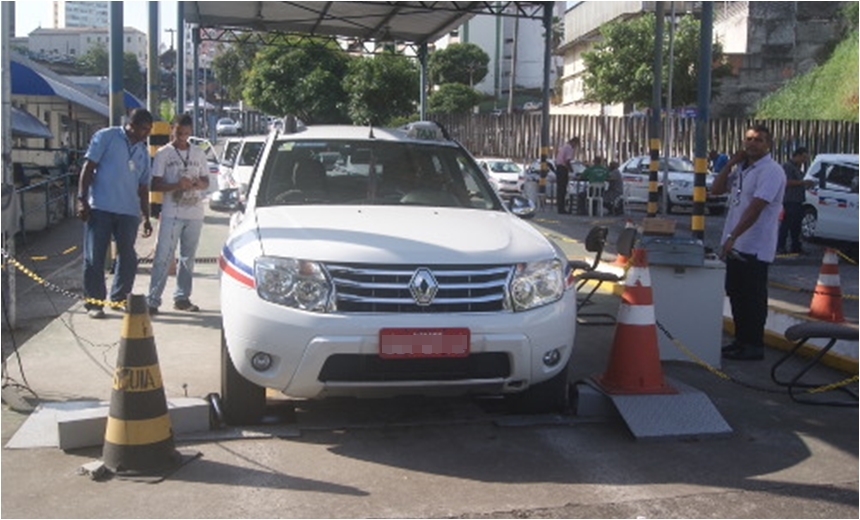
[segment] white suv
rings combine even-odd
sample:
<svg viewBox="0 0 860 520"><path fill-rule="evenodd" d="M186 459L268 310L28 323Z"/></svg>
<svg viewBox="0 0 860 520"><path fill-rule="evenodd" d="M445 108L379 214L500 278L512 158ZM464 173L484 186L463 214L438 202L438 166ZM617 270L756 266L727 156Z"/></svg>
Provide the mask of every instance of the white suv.
<svg viewBox="0 0 860 520"><path fill-rule="evenodd" d="M685 157L661 157L658 174L658 184L662 181L664 172L668 171L668 177L667 204L666 213L670 215L675 207L685 207L692 208L693 202L694 175L695 171L693 163ZM624 191L627 202L642 203L648 203L650 168L650 156L638 156L630 159L620 166L624 184ZM728 195L712 195L709 190L716 175L710 172L706 176L706 200L705 205L711 215L720 215L725 212ZM662 187L658 187L658 200L662 201Z"/></svg>
<svg viewBox="0 0 860 520"><path fill-rule="evenodd" d="M806 191L802 229L803 236L808 239L815 238L853 242L858 243L858 154L819 154L814 158L804 178L815 181L815 185Z"/></svg>
<svg viewBox="0 0 860 520"><path fill-rule="evenodd" d="M575 335L576 297L570 265L559 248L503 204L470 154L432 122L417 122L400 129L341 126L306 127L293 134L271 133L245 199L231 221L231 232L221 253L222 353L222 410L228 423L255 423L264 415L266 387L295 398L413 394L505 394L524 411L557 411L567 404L569 363ZM337 152L343 164L358 156L369 168L357 172L323 166ZM513 196L510 208L517 207L520 197Z"/></svg>

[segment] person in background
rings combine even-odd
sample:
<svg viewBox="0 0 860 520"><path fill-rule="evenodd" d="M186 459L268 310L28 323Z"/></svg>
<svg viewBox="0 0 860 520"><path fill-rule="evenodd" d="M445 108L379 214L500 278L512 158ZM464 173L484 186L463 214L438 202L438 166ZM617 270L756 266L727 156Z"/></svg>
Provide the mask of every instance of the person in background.
<svg viewBox="0 0 860 520"><path fill-rule="evenodd" d="M604 203L607 210L613 215L620 215L623 211L623 203L622 199L623 193L623 177L620 171L618 161L611 161L609 164L609 172L607 178L607 188L604 195Z"/></svg>
<svg viewBox="0 0 860 520"><path fill-rule="evenodd" d="M556 197L557 212L560 214L567 214L566 203L568 182L570 178L571 164L575 158L580 142L579 137L571 137L559 150L555 158L556 172Z"/></svg>
<svg viewBox="0 0 860 520"><path fill-rule="evenodd" d="M718 152L717 150L711 150L708 156L709 168L711 172L717 173L721 170L724 165L728 162L729 158L727 154Z"/></svg>
<svg viewBox="0 0 860 520"><path fill-rule="evenodd" d="M596 156L593 160L592 164L585 169L581 175L582 178L587 181L593 183L606 182L608 178L610 170L604 165L604 159L600 156Z"/></svg>
<svg viewBox="0 0 860 520"><path fill-rule="evenodd" d="M725 291L729 298L735 330L735 342L722 348L722 356L727 359L740 360L760 360L764 358L764 331L768 310L768 268L775 258L780 213L787 179L782 168L771 156L772 137L769 128L763 125L755 125L746 130L743 148L732 156L714 180L711 191L715 195L729 193L728 209L721 240L721 256L726 262Z"/></svg>
<svg viewBox="0 0 860 520"><path fill-rule="evenodd" d="M175 290L173 294L174 309L191 312L199 312L199 307L190 301L196 251L203 225L204 211L203 201L209 182L205 153L201 148L190 144L188 139L192 132L193 120L189 114L175 116L171 126L171 141L156 152L153 163L151 190L165 193L162 210L148 296L149 314L153 315L158 313L168 274L169 264L173 258L178 243L179 251Z"/></svg>
<svg viewBox="0 0 860 520"><path fill-rule="evenodd" d="M791 239L791 253L800 254L804 253L801 242L801 230L806 189L814 185L814 180L804 180L804 174L803 169L809 158L808 150L802 146L794 151L790 160L783 164L783 168L786 178L786 186L783 204L783 218L780 224L777 245L777 252L785 255L788 235Z"/></svg>
<svg viewBox="0 0 860 520"><path fill-rule="evenodd" d="M95 133L88 147L78 183L77 204L77 215L84 222L83 257L83 287L88 317L95 319L104 318L103 305L106 297L105 260L112 237L116 244L117 255L110 297L111 302L117 304L125 300L132 290L137 269L135 246L137 232L143 216L143 237L149 237L152 232L149 208L150 159L146 141L152 129L153 117L146 109L134 109L124 127L107 127Z"/></svg>

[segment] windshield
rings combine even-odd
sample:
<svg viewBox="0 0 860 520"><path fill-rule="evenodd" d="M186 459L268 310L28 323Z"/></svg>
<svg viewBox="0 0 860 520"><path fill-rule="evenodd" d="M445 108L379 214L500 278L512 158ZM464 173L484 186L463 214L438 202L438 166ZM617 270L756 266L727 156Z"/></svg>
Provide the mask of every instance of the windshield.
<svg viewBox="0 0 860 520"><path fill-rule="evenodd" d="M499 173L519 173L519 167L515 163L508 161L493 161L489 163L489 167L492 172Z"/></svg>
<svg viewBox="0 0 860 520"><path fill-rule="evenodd" d="M280 140L275 142L262 171L256 196L258 206L319 204L326 205L408 205L455 207L500 210L501 203L481 170L462 149L446 146L386 141L364 141L330 140L298 141Z"/></svg>

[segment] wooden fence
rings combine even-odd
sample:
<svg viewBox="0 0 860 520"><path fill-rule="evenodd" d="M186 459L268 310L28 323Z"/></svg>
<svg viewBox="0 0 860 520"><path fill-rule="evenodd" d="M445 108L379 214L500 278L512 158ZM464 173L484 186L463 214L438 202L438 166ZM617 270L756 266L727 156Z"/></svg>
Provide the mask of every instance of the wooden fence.
<svg viewBox="0 0 860 520"><path fill-rule="evenodd" d="M542 115L537 112L495 116L490 114L449 116L443 115L430 117L445 126L449 133L476 156L508 157L523 162L539 158ZM573 136L580 136L584 159L589 161L596 155L621 162L633 156L648 154L649 122L646 117L621 117L550 115L549 133L551 157L558 145ZM769 127L774 138L773 157L781 163L789 159L792 149L805 145L813 156L820 153L858 153L858 123L844 121L767 120L754 120ZM709 120L709 148L730 154L741 146L744 133L753 120L742 118ZM668 141L670 155L678 155L693 158L695 154L695 118L678 118L671 121L671 133L664 128L664 148ZM666 139L666 135L674 135L672 140Z"/></svg>

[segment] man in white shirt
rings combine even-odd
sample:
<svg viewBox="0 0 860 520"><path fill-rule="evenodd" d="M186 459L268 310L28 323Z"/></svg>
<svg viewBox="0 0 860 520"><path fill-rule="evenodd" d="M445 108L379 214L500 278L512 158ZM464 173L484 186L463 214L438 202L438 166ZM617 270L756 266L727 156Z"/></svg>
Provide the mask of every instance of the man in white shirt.
<svg viewBox="0 0 860 520"><path fill-rule="evenodd" d="M179 244L175 290L173 294L174 309L191 312L199 311L199 307L190 301L196 251L203 224L205 193L209 185L208 169L204 150L189 143L188 139L192 132L193 121L188 114L174 116L171 128L171 142L158 150L153 160L151 190L165 193L161 212L157 244L152 269L148 298L149 314L157 314L168 275L169 264Z"/></svg>
<svg viewBox="0 0 860 520"><path fill-rule="evenodd" d="M722 356L727 359L746 360L760 360L764 358L764 330L768 309L767 298L768 268L775 258L780 215L786 183L786 176L781 166L771 156L772 135L765 125L755 125L746 131L743 149L732 156L718 174L710 190L715 195L729 193L729 204L721 242L721 253L726 263L725 289L730 301L735 329L735 342L723 348Z"/></svg>

